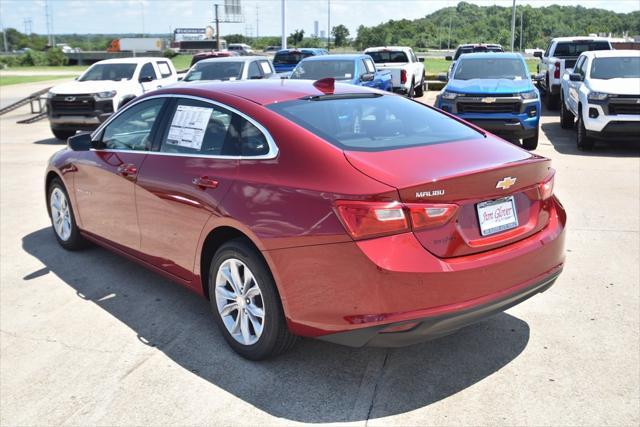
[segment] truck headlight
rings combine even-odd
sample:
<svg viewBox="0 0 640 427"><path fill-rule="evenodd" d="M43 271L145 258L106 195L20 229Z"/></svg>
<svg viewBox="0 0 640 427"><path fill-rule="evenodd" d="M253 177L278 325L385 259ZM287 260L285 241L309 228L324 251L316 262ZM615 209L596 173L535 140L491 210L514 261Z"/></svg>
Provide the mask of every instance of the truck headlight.
<svg viewBox="0 0 640 427"><path fill-rule="evenodd" d="M599 101L606 100L609 96L609 94L600 92L592 92L588 94L588 100L591 101Z"/></svg>
<svg viewBox="0 0 640 427"><path fill-rule="evenodd" d="M54 97L55 95L52 91L48 91L47 94L47 98L49 98L49 99Z"/></svg>
<svg viewBox="0 0 640 427"><path fill-rule="evenodd" d="M441 94L441 98L447 100L454 100L459 95L456 93L447 91L443 91Z"/></svg>
<svg viewBox="0 0 640 427"><path fill-rule="evenodd" d="M114 91L109 91L101 92L94 94L99 98L110 98L114 97L117 93L117 91L113 90Z"/></svg>
<svg viewBox="0 0 640 427"><path fill-rule="evenodd" d="M537 99L538 98L538 94L537 91L533 90L532 91L524 92L520 93L521 98L525 100L533 99Z"/></svg>

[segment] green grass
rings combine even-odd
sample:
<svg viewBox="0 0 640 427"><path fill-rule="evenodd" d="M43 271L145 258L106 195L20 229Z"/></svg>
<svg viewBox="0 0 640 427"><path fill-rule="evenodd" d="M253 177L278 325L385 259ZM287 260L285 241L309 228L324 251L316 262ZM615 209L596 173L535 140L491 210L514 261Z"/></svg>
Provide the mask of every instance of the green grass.
<svg viewBox="0 0 640 427"><path fill-rule="evenodd" d="M426 74L436 74L440 73L447 72L451 64L451 61L448 61L443 58L430 58L426 57L425 60L425 66ZM530 73L537 73L537 65L540 61L537 59L525 59L526 62L529 69Z"/></svg>
<svg viewBox="0 0 640 427"><path fill-rule="evenodd" d="M191 55L182 55L182 54L176 56L172 58L172 61L176 69L176 70L180 71L181 70L188 69L190 66L191 61L192 57Z"/></svg>
<svg viewBox="0 0 640 427"><path fill-rule="evenodd" d="M77 76L74 75L38 76L0 76L0 86L4 86L25 83L31 83L45 81L63 79L71 79Z"/></svg>

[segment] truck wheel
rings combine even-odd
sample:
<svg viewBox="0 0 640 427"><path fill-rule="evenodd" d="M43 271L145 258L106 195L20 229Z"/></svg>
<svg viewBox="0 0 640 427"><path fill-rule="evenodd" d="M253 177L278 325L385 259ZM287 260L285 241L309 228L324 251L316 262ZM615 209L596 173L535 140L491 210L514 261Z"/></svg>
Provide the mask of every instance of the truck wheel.
<svg viewBox="0 0 640 427"><path fill-rule="evenodd" d="M418 97L422 97L424 94L424 75L419 85L416 89L415 92L415 96Z"/></svg>
<svg viewBox="0 0 640 427"><path fill-rule="evenodd" d="M407 95L410 99L415 97L415 84L414 80L412 80L410 86L409 90Z"/></svg>
<svg viewBox="0 0 640 427"><path fill-rule="evenodd" d="M577 148L582 151L591 151L594 146L594 141L592 138L588 137L581 113L579 113L577 124L577 128L576 139Z"/></svg>
<svg viewBox="0 0 640 427"><path fill-rule="evenodd" d="M66 141L69 137L73 136L76 134L76 130L61 130L51 129L54 136L58 139Z"/></svg>
<svg viewBox="0 0 640 427"><path fill-rule="evenodd" d="M561 99L560 110L560 120L561 128L566 129L571 129L574 125L574 120L575 118L573 114L567 109L565 104L564 99Z"/></svg>
<svg viewBox="0 0 640 427"><path fill-rule="evenodd" d="M536 129L534 136L522 140L522 147L527 150L532 150L536 149L538 145L539 133L539 129Z"/></svg>

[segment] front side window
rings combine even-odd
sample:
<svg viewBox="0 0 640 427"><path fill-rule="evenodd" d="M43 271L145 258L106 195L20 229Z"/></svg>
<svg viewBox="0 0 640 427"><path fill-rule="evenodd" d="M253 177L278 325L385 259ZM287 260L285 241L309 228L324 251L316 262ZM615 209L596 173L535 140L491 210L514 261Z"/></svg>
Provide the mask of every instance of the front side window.
<svg viewBox="0 0 640 427"><path fill-rule="evenodd" d="M518 80L527 79L528 75L524 63L520 59L510 58L461 58L456 67L454 75L454 80L489 79L503 79Z"/></svg>
<svg viewBox="0 0 640 427"><path fill-rule="evenodd" d="M103 132L101 140L102 148L124 150L144 151L151 149L151 143L150 136L157 118L165 101L164 98L157 98L141 102L125 110L115 118L108 124Z"/></svg>
<svg viewBox="0 0 640 427"><path fill-rule="evenodd" d="M151 80L156 80L157 76L152 64L150 62L145 64L144 64L140 72L140 79L143 79L148 78Z"/></svg>
<svg viewBox="0 0 640 427"><path fill-rule="evenodd" d="M131 80L136 69L137 64L131 63L121 63L115 64L96 64L89 68L77 81L93 81L110 80L114 81Z"/></svg>
<svg viewBox="0 0 640 427"><path fill-rule="evenodd" d="M259 66L257 61L254 61L250 63L248 70L248 79L259 79L263 77Z"/></svg>
<svg viewBox="0 0 640 427"><path fill-rule="evenodd" d="M267 154L270 149L265 135L251 122L238 114L217 105L202 101L189 99L179 99L169 121L169 125L162 140L160 151L168 153L185 154L211 156L257 156Z"/></svg>
<svg viewBox="0 0 640 427"><path fill-rule="evenodd" d="M580 74L582 74L583 73L581 69L581 67L585 59L585 57L579 57L574 67L574 72Z"/></svg>
<svg viewBox="0 0 640 427"><path fill-rule="evenodd" d="M355 62L352 60L311 60L301 62L294 70L290 77L292 79L298 79L317 80L325 78L333 78L337 80L350 80L353 78L355 70Z"/></svg>
<svg viewBox="0 0 640 427"><path fill-rule="evenodd" d="M186 81L214 80L228 81L229 80L238 80L241 78L244 62L215 61L213 62L199 62L190 70L183 80Z"/></svg>
<svg viewBox="0 0 640 427"><path fill-rule="evenodd" d="M594 79L601 79L630 78L640 78L640 56L633 57L626 57L596 58L592 60L590 77Z"/></svg>
<svg viewBox="0 0 640 427"><path fill-rule="evenodd" d="M366 58L364 61L366 69L368 73L375 73L375 66L373 62L370 58Z"/></svg>
<svg viewBox="0 0 640 427"><path fill-rule="evenodd" d="M379 151L440 143L457 140L483 138L479 132L424 105L400 97L374 94L328 95L272 104L268 108L301 126L332 144L344 150L367 151Z"/></svg>

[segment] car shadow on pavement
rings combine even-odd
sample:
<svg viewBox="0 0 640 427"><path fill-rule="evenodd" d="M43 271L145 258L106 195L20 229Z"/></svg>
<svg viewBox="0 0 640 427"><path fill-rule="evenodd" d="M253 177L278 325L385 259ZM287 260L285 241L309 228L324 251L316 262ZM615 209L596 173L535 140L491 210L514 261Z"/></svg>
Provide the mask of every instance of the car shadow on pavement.
<svg viewBox="0 0 640 427"><path fill-rule="evenodd" d="M124 258L96 246L72 254L59 247L50 228L44 228L22 237L23 249L43 263L44 267L26 275L22 280L31 280L51 272L75 290L79 297L100 307L135 331L141 344L156 348L185 369L273 416L306 423L319 423L359 421L407 412L426 406L466 389L507 365L523 351L529 341L529 327L526 322L504 313L478 324L466 328L453 335L426 343L398 349L363 348L355 349L309 339L301 340L292 351L272 360L253 362L242 359L231 350L217 330L209 312L208 301Z"/></svg>
<svg viewBox="0 0 640 427"><path fill-rule="evenodd" d="M66 141L58 139L54 137L50 137L52 138L48 138L39 140L33 142L34 144L43 145L66 145L67 143Z"/></svg>
<svg viewBox="0 0 640 427"><path fill-rule="evenodd" d="M557 152L562 154L588 156L607 157L640 157L640 137L635 141L622 141L613 139L604 141L596 141L594 148L590 151L584 151L578 150L576 143L576 129L562 129L559 122L555 123L545 123L541 124L541 131L546 135L548 140Z"/></svg>

